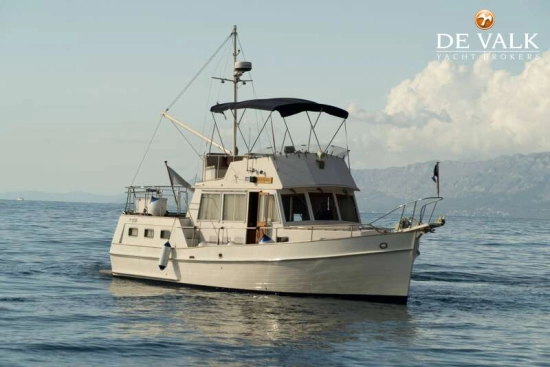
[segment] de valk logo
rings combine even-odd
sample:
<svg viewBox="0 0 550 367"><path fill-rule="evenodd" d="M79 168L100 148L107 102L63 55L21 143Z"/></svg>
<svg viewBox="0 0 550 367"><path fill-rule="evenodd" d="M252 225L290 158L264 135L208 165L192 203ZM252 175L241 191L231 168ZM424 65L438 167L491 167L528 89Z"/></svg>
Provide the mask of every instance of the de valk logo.
<svg viewBox="0 0 550 367"><path fill-rule="evenodd" d="M540 58L540 51L536 41L537 33L516 33L506 32L506 25L500 22L498 28L503 33L494 33L490 31L495 24L495 15L491 10L484 9L477 11L474 15L474 22L476 27L482 31L479 33L471 34L466 32L450 34L448 33L437 33L437 47L436 51L438 60L474 60L479 57L494 60L531 60Z"/></svg>

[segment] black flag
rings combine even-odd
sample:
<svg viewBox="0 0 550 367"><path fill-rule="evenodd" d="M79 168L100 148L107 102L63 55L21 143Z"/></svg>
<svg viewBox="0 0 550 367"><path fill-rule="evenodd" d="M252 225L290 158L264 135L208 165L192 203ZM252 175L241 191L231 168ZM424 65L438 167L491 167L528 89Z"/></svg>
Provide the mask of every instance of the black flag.
<svg viewBox="0 0 550 367"><path fill-rule="evenodd" d="M439 173L439 163L441 162L436 162L436 165L434 166L432 179L437 185L437 195L439 198L439 188L440 184Z"/></svg>
<svg viewBox="0 0 550 367"><path fill-rule="evenodd" d="M176 195L175 189L174 188L174 184L182 186L187 189L192 189L192 186L186 181L175 171L170 167L168 165L166 160L165 162L164 162L168 172L169 178L173 193L175 202L177 206L177 211L179 215L180 211L180 206L181 204Z"/></svg>
<svg viewBox="0 0 550 367"><path fill-rule="evenodd" d="M436 184L439 180L439 162L437 162L435 166L434 166L432 179Z"/></svg>
<svg viewBox="0 0 550 367"><path fill-rule="evenodd" d="M170 182L172 186L177 185L179 185L187 189L192 189L192 186L177 173L177 172L167 165L167 162L165 162L168 171Z"/></svg>

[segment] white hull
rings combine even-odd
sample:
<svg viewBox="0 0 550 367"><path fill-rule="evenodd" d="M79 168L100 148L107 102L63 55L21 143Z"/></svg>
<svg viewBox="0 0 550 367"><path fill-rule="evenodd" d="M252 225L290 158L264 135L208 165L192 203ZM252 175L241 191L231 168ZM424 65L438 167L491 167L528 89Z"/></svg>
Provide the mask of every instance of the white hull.
<svg viewBox="0 0 550 367"><path fill-rule="evenodd" d="M421 231L409 231L357 237L303 242L267 244L231 245L174 248L165 270L160 270L158 265L163 243L157 243L153 246L142 246L113 243L110 254L113 275L172 282L196 286L236 290L308 295L321 295L370 299L379 299L391 302L406 303L409 292L411 273ZM388 244L385 249L380 247L381 242Z"/></svg>

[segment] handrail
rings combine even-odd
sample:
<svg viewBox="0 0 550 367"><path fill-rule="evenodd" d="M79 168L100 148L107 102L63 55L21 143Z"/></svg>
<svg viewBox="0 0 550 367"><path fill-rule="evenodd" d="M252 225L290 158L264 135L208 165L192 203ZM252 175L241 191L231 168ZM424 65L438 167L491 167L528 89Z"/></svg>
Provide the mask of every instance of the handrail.
<svg viewBox="0 0 550 367"><path fill-rule="evenodd" d="M428 218L426 222L429 223L431 222L437 203L444 199L441 197L429 197L425 198L422 198L403 204L381 216L368 224L372 226L377 222L385 218L395 212L401 209L401 212L398 224L398 229L407 228L414 224L423 224L426 217L426 211L428 207L432 206L432 208ZM421 206L417 217L417 205L423 201L428 201ZM409 207L412 206L412 211L409 217L406 212L408 206Z"/></svg>
<svg viewBox="0 0 550 367"><path fill-rule="evenodd" d="M444 199L441 197L429 197L417 199L401 205L368 223L354 224L347 225L341 223L285 227L263 226L259 227L255 226L249 226L228 228L225 224L216 225L212 222L204 223L199 222L194 225L177 225L176 228L183 230L193 230L192 243L198 237L197 231L212 230L216 232L217 244L223 244L224 231L229 238L228 231L251 230L263 229L262 230L272 231L270 235L275 239L279 237L280 232L284 231L282 235L286 236L285 232L297 230L310 231L310 240L313 240L314 230L318 233L322 231L329 232L335 231L344 232L349 232L349 237L362 236L364 230L376 231L380 233L385 233L404 230L405 229L424 224L431 229L442 224L438 222L431 223L432 218L438 203ZM374 224L398 211L400 211L398 222L394 228L389 228L376 225ZM145 190L141 193L151 193L146 189L153 188L172 188L169 186L143 186L139 188ZM134 187L128 187L128 195L135 194ZM410 213L406 210L410 208Z"/></svg>
<svg viewBox="0 0 550 367"><path fill-rule="evenodd" d="M426 223L430 223L436 208L438 202L444 199L441 197L428 197L415 200L401 205L368 223L354 224L347 225L339 223L320 225L290 226L288 227L261 226L260 228L268 230L274 230L277 232L281 230L288 231L299 230L322 231L352 231L371 230L390 229L380 227L374 224L401 209L399 216L400 229L408 227L403 225L404 220L408 221L409 225L414 224L416 225ZM255 226L249 227L250 226L229 228L224 224L216 225L208 221L208 224L204 223L198 223L198 225L186 226L177 226L182 229L209 230L249 230L258 229L259 227ZM424 201L428 201L420 207L420 210L416 211L419 204ZM412 211L409 216L407 208L412 206ZM427 211L430 206L429 216L427 216Z"/></svg>
<svg viewBox="0 0 550 367"><path fill-rule="evenodd" d="M137 212L136 201L139 198L143 198L146 200L154 196L167 198L167 199L172 197L177 198L176 203L177 208L176 211L176 216L182 216L180 205L178 202L181 198L181 194L185 194L184 200L187 206L188 200L188 190L186 187L179 185L170 186L166 185L145 185L141 186L126 186L127 194L124 214L146 215L148 212Z"/></svg>

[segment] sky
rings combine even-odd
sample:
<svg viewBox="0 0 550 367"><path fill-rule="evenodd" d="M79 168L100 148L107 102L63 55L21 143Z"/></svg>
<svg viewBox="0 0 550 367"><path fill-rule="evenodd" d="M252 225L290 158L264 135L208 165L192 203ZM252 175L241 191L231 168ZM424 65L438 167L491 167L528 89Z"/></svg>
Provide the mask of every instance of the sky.
<svg viewBox="0 0 550 367"><path fill-rule="evenodd" d="M338 106L351 112L347 124L352 168L381 168L435 160L483 160L505 155L550 151L550 1L421 1L219 1L26 1L2 0L0 10L0 192L31 190L54 192L84 191L99 194L119 194L130 184L169 184L163 162L167 160L182 176L193 180L200 165L196 154L173 124L159 117L229 35L234 24L238 26L241 51L239 58L253 62L252 82L239 88L241 98L297 97ZM209 136L212 130L211 104L232 100L230 86L211 79L212 75L230 77L229 48L224 47L170 110L172 115ZM479 49L478 32L484 37L502 35L504 39L490 54L476 53L474 59L462 59L464 53L438 53L438 33L452 35L467 34L471 49ZM509 34L514 34L516 45L524 44L524 34L538 34L532 39L538 48L521 51L537 51L534 60L521 59L510 47ZM474 14L481 9L491 10L496 18L491 30L479 30L474 23ZM216 118L227 146L231 124L222 117ZM258 125L252 118L243 121L243 135L253 135ZM205 151L201 142L186 134L199 152ZM326 134L338 127L338 121L324 125ZM345 146L341 133L335 142Z"/></svg>

